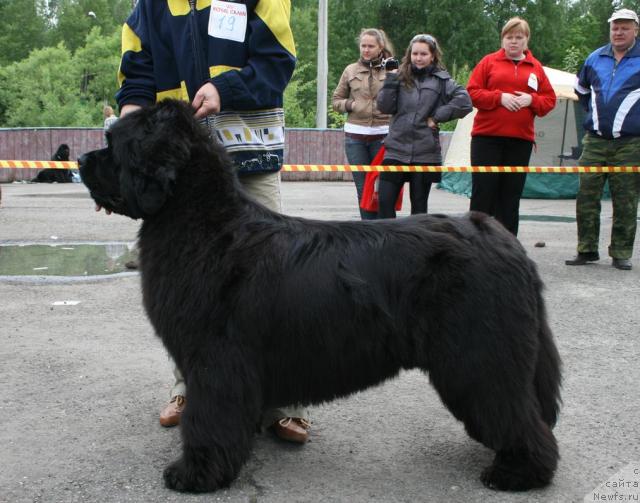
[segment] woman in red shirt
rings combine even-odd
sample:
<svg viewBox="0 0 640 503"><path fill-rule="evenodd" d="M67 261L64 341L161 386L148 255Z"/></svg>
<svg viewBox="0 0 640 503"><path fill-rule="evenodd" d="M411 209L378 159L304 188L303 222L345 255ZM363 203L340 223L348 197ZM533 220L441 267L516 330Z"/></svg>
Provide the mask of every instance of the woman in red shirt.
<svg viewBox="0 0 640 503"><path fill-rule="evenodd" d="M527 49L530 33L528 22L515 16L507 22L501 31L502 49L484 57L473 70L467 88L474 106L478 109L471 134L471 164L475 165L528 166L535 139L534 119L545 115L555 107L556 96L540 62ZM493 216L516 236L518 231L519 215L519 204L526 178L526 173L473 173L470 210L481 211Z"/></svg>

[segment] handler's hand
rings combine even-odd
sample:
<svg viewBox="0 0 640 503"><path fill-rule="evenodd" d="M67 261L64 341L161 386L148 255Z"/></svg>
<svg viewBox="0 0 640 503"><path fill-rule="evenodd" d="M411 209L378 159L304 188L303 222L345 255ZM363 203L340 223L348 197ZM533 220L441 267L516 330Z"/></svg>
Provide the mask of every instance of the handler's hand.
<svg viewBox="0 0 640 503"><path fill-rule="evenodd" d="M510 93L502 93L501 98L501 104L510 111L514 112L519 110L522 106L518 100L518 96Z"/></svg>
<svg viewBox="0 0 640 503"><path fill-rule="evenodd" d="M195 114L194 115L196 119L200 119L212 114L219 112L221 106L219 93L216 88L211 82L207 82L199 89L194 98L192 105L195 110Z"/></svg>
<svg viewBox="0 0 640 503"><path fill-rule="evenodd" d="M126 104L121 107L120 112L120 116L118 117L122 118L126 116L128 114L132 112L141 108L143 108L139 105L135 104Z"/></svg>
<svg viewBox="0 0 640 503"><path fill-rule="evenodd" d="M439 127L437 122L432 118L434 117L430 117L427 119L427 123L428 127L433 128L431 129L437 130L438 128Z"/></svg>
<svg viewBox="0 0 640 503"><path fill-rule="evenodd" d="M521 108L528 107L531 105L532 101L532 96L529 94L524 92L516 91L515 94L517 95L516 99L519 104Z"/></svg>

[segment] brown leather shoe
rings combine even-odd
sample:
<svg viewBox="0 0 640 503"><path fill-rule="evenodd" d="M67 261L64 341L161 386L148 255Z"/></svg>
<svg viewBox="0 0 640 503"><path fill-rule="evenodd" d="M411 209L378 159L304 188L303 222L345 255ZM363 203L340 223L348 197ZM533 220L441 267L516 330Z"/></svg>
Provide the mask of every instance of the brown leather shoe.
<svg viewBox="0 0 640 503"><path fill-rule="evenodd" d="M179 424L181 414L186 404L185 397L180 395L172 397L170 401L160 414L160 424L165 427L172 427Z"/></svg>
<svg viewBox="0 0 640 503"><path fill-rule="evenodd" d="M308 420L301 418L297 418L285 417L273 423L272 428L274 432L280 439L291 442L303 444L307 441L309 436L308 429L310 428L310 424Z"/></svg>

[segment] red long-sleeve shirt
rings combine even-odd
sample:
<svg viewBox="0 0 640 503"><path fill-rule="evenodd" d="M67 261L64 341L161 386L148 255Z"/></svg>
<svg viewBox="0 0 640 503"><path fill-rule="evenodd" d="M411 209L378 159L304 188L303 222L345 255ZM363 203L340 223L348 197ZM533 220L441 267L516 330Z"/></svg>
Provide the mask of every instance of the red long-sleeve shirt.
<svg viewBox="0 0 640 503"><path fill-rule="evenodd" d="M473 70L467 88L473 103L477 110L471 135L514 137L534 141L535 137L534 126L534 116L543 117L555 107L556 95L539 61L535 59L529 51L525 51L525 58L515 63L505 55L504 48L489 54L482 59ZM513 113L501 105L501 96L504 92L515 94L516 90L532 95L532 104Z"/></svg>

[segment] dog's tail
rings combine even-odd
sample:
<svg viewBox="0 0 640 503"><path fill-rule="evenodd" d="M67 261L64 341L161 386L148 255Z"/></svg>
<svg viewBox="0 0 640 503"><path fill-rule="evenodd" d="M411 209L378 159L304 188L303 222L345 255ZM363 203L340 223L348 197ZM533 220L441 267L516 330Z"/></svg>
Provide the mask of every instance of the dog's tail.
<svg viewBox="0 0 640 503"><path fill-rule="evenodd" d="M540 406L541 417L550 427L554 426L557 420L561 402L560 390L561 384L561 360L554 341L553 336L547 321L546 311L540 291L538 291L539 319L539 348L534 380L535 389Z"/></svg>

